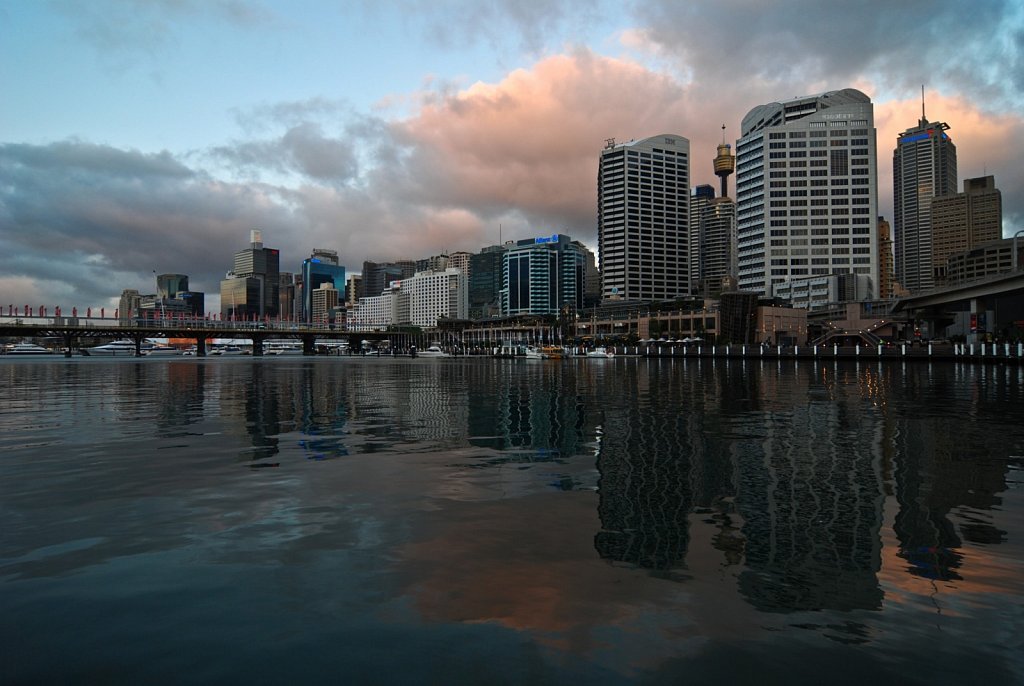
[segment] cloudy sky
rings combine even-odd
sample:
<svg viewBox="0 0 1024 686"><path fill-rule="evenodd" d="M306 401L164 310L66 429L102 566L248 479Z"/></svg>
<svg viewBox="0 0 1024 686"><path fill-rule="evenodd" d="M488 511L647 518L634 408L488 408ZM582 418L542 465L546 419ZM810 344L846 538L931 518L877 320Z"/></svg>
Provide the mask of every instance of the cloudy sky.
<svg viewBox="0 0 1024 686"><path fill-rule="evenodd" d="M282 269L294 271L314 247L337 249L350 272L359 272L363 260L414 259L452 250L476 250L504 239L563 232L596 247L596 162L604 142L672 132L690 138L694 183L714 182L711 161L723 131L734 143L742 117L757 104L846 87L857 87L873 97L878 134L880 211L892 216L891 152L897 133L917 123L922 83L926 86L928 118L946 121L958 149L960 179L989 173L1003 192L1005 236L1024 227L1024 7L1022 0L859 0L840 4L815 0L746 0L635 2L532 0L408 0L403 2L338 0L0 0L0 300L4 304L109 306L125 287L154 292L153 271L188 273L194 289L208 292L208 309L217 308L219 283L252 228L260 228L267 246L281 249Z"/></svg>

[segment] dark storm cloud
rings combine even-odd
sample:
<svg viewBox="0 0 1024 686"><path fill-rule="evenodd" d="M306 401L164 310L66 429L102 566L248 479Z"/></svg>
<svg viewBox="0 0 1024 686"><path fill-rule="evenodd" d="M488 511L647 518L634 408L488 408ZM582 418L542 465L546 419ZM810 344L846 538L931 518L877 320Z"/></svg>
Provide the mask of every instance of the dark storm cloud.
<svg viewBox="0 0 1024 686"><path fill-rule="evenodd" d="M799 0L760 3L743 0L697 3L669 1L639 4L636 11L644 36L664 54L678 58L695 78L722 88L752 80L780 86L813 82L845 83L867 77L897 92L913 91L923 84L930 88L948 88L986 100L989 108L1020 106L1024 69L1021 33L1024 28L1024 14L1013 0L970 2L962 0L869 0L842 3ZM798 91L784 94L775 99L807 94Z"/></svg>
<svg viewBox="0 0 1024 686"><path fill-rule="evenodd" d="M281 173L296 173L313 180L331 183L346 183L358 175L358 164L353 146L350 142L326 135L320 125L312 122L304 122L288 128L279 138L259 141L238 142L230 146L221 146L214 149L211 154L227 163L243 175L257 174L261 171L272 170Z"/></svg>
<svg viewBox="0 0 1024 686"><path fill-rule="evenodd" d="M47 285L39 290L80 296L79 304L98 304L118 295L123 288L153 289L148 276L155 270L189 273L196 288L216 291L218 280L230 267L232 253L248 241L248 230L270 224L294 233L295 218L273 188L252 184L246 186L221 183L187 167L168 153L146 154L78 141L65 141L42 146L0 144L0 222L5 229L0 237L0 272L6 279L28 278Z"/></svg>

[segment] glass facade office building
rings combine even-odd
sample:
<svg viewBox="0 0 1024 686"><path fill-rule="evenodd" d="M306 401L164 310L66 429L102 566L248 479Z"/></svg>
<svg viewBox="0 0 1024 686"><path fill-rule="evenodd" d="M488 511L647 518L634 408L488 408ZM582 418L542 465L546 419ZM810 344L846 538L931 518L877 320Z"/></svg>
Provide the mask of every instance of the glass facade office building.
<svg viewBox="0 0 1024 686"><path fill-rule="evenodd" d="M221 283L221 314L226 319L248 319L270 317L277 317L279 313L280 276L279 267L279 250L263 247L261 233L255 229L251 234L250 247L234 254L234 268Z"/></svg>
<svg viewBox="0 0 1024 686"><path fill-rule="evenodd" d="M932 202L939 196L955 194L957 190L957 158L955 146L946 131L951 127L941 122L929 122L923 115L917 125L899 134L893 156L895 273L899 285L913 293L927 291L935 286L933 258Z"/></svg>
<svg viewBox="0 0 1024 686"><path fill-rule="evenodd" d="M325 283L330 283L337 292L339 300L343 302L345 298L346 286L346 271L344 266L328 263L317 257L305 259L302 264L303 302L303 316L306 321L312 321L313 313L313 300L315 292Z"/></svg>
<svg viewBox="0 0 1024 686"><path fill-rule="evenodd" d="M585 289L585 256L582 249L567 236L558 234L552 236L521 240L513 247L509 247L503 254L502 315L557 315L563 307L568 306L577 310L583 308Z"/></svg>

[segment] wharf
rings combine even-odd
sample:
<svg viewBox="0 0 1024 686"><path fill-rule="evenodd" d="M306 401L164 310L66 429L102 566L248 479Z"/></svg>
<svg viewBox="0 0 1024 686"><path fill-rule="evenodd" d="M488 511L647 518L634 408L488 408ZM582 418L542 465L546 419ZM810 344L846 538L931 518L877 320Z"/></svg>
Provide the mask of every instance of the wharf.
<svg viewBox="0 0 1024 686"><path fill-rule="evenodd" d="M607 348L617 356L684 359L689 358L708 359L762 359L777 360L788 359L828 361L835 360L872 362L876 361L895 362L944 362L1021 365L1024 360L1024 343L987 344L928 345L918 346L903 344L872 347L852 346L766 346L757 345L619 346ZM583 355L582 351L573 353Z"/></svg>

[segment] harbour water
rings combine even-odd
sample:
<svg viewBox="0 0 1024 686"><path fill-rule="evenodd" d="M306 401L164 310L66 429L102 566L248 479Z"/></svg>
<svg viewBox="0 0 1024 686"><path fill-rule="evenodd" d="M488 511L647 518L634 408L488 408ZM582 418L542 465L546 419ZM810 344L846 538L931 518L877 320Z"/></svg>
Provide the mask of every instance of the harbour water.
<svg viewBox="0 0 1024 686"><path fill-rule="evenodd" d="M668 683L849 684L1024 683L1024 368L947 363L632 359L564 360L288 358L0 360L0 683L181 683Z"/></svg>

